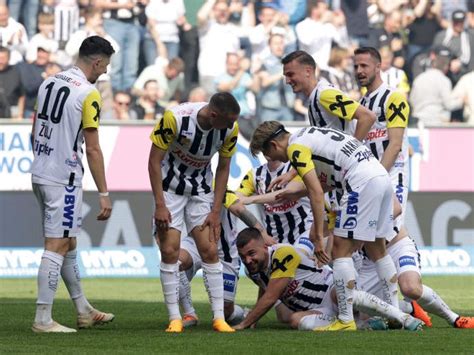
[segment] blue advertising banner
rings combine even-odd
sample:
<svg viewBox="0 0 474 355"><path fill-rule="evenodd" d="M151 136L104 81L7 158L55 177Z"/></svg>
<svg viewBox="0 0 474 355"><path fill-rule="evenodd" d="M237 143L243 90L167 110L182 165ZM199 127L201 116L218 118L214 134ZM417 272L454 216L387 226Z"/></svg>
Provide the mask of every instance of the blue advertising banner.
<svg viewBox="0 0 474 355"><path fill-rule="evenodd" d="M94 248L78 250L78 264L83 278L104 277L121 277L125 278L136 277L159 277L159 266L160 258L158 249L154 247L143 247L134 249L126 248ZM423 275L445 275L449 274L464 275L474 275L474 247L448 247L440 248L427 247L419 249ZM13 278L36 277L43 249L17 248L0 248L0 278ZM244 275L243 267L240 273Z"/></svg>

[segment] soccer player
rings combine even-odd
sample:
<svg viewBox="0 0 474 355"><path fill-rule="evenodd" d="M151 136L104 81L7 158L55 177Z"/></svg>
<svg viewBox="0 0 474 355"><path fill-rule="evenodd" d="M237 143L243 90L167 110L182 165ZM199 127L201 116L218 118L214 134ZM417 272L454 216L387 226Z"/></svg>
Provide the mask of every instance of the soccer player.
<svg viewBox="0 0 474 355"><path fill-rule="evenodd" d="M227 190L225 195L224 208L221 213L221 221L222 225L220 237L218 245L218 254L223 267L224 291L224 313L226 321L231 325L237 324L243 319L245 312L243 308L234 303L237 290L237 282L239 277L240 265L240 261L235 243L235 239L237 235L237 217L241 220L248 226L257 228L260 231L268 246L275 243L266 233L264 228L256 218L245 206L234 192ZM201 269L202 261L197 249L196 244L191 236L186 236L181 241L181 248L179 256L180 268L180 287L179 292L180 304L184 312L183 321L184 327L197 325L198 319L192 303L190 283L197 271Z"/></svg>
<svg viewBox="0 0 474 355"><path fill-rule="evenodd" d="M182 332L183 324L178 303L179 273L178 257L180 246L180 236L184 226L193 237L202 260L204 281L209 297L214 317L213 328L221 333L234 331L224 320L222 263L218 259L217 244L220 234L220 217L229 173L231 158L236 150L238 127L236 122L240 111L238 103L231 94L223 92L212 95L209 103L185 103L165 111L163 116L157 123L150 136L152 142L149 159L149 174L155 201L154 215L157 232L158 243L161 252L160 277L170 322L166 332ZM217 152L219 153L214 192L211 187L212 183L211 158Z"/></svg>
<svg viewBox="0 0 474 355"><path fill-rule="evenodd" d="M246 228L240 232L237 238L237 246L239 254L253 282L260 286L259 298L255 306L241 323L233 328L238 329L245 329L256 323L276 302L280 301L294 313L290 315L289 322L292 327L302 330L318 330L318 327L325 326L331 323L336 315L336 302L341 302L341 298L336 298L337 289L340 285L333 278L332 270L327 266L319 268L315 265L314 260L298 249L288 244L276 244L268 248L258 230L254 228ZM355 290L353 294L355 307L366 312L376 312L401 323L404 328L410 330L420 330L423 322L386 303L374 296L362 291Z"/></svg>
<svg viewBox="0 0 474 355"><path fill-rule="evenodd" d="M289 162L285 163L267 158L267 163L263 164L256 168L249 170L242 180L239 188L237 192L246 204L262 204L266 228L267 233L280 243L285 243L296 244L301 238L301 243L308 241L310 228L313 222L310 203L308 197L304 197L295 201L285 201L282 203L275 203L274 196L275 192L267 195L266 192L272 180L279 176L286 173L290 170L291 166ZM294 180L301 182L301 178L295 176Z"/></svg>
<svg viewBox="0 0 474 355"><path fill-rule="evenodd" d="M418 250L413 240L409 237L408 232L404 225L404 213L406 209L408 190L408 142L406 129L409 115L409 106L404 95L383 82L381 76L381 57L378 51L372 47L363 47L355 50L354 66L357 79L360 85L368 89L360 104L377 113L377 120L367 135L365 143L370 149L373 154L390 174L393 189L402 209L402 214L395 219L395 235L387 246L387 250L394 260L397 270L400 291L407 299L416 301L426 310L443 318L450 324L459 328L474 328L474 318L461 316L451 310L434 290L422 284ZM359 282L361 287L368 292L377 292L377 286L373 282L373 264L368 260L364 258L363 269ZM431 325L430 319L426 317L417 304L413 302L401 302L403 309L424 320L427 325Z"/></svg>
<svg viewBox="0 0 474 355"><path fill-rule="evenodd" d="M350 98L323 78L320 79L316 78L316 64L311 55L304 51L298 50L289 54L282 59L283 69L283 73L286 79L286 83L292 87L294 93L304 93L309 99L309 117L310 125L318 127L333 128L352 135L360 141L364 139L375 120L375 114L369 110ZM282 187L288 183L297 174L293 169L288 173L278 178L269 185L271 190L274 186ZM358 121L356 126L353 119Z"/></svg>
<svg viewBox="0 0 474 355"><path fill-rule="evenodd" d="M308 127L290 135L280 123L275 121L268 121L261 124L254 133L249 147L254 156L260 152L274 160L290 161L307 187L314 219L310 237L315 246L315 254L321 262L326 263L330 260L323 247L324 193L320 180L331 189L335 189L340 208L334 233L334 243L332 252L334 273L339 310L338 319L327 327L319 330L355 330L356 326L353 318L352 305L355 282L355 271L351 256L360 242L364 242L369 256L376 264L377 272L382 284L384 301L398 307L396 275L396 270L392 260L385 250L385 238L389 237L393 228L392 214L393 208L392 191L388 174L381 164L374 158L369 150L353 137L337 130L328 128Z"/></svg>
<svg viewBox="0 0 474 355"><path fill-rule="evenodd" d="M82 185L83 169L82 158L83 154L82 145L84 141L90 170L99 192L100 213L96 216L98 220L105 220L109 218L112 209L105 176L103 157L99 141L98 130L101 106L101 97L94 84L99 76L105 72L114 51L109 41L97 36L93 36L84 40L80 46L77 64L70 69L47 78L39 88L32 133L32 140L34 159L31 170L33 189L39 204L42 216L45 249L42 256L38 274L38 294L36 314L32 330L36 332L76 332L76 330L59 324L52 320L52 307L60 276L64 281L78 313L77 324L79 328L86 328L112 321L115 315L98 311L91 306L83 294L77 262L76 239L82 223Z"/></svg>

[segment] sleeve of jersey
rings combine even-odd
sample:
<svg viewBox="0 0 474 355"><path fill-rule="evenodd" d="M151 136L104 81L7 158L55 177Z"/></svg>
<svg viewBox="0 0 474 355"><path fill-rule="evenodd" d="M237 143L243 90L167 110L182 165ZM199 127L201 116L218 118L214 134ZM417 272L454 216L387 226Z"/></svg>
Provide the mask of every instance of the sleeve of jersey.
<svg viewBox="0 0 474 355"><path fill-rule="evenodd" d="M153 130L150 136L151 141L159 148L166 151L176 136L177 126L176 119L172 111L166 110L162 118L158 121Z"/></svg>
<svg viewBox="0 0 474 355"><path fill-rule="evenodd" d="M343 119L350 120L353 118L355 112L360 105L358 102L351 99L345 95L341 91L334 89L327 89L322 91L319 98L320 103L326 110L334 115Z"/></svg>
<svg viewBox="0 0 474 355"><path fill-rule="evenodd" d="M230 134L227 135L222 146L219 151L219 155L223 157L231 157L235 152L237 148L238 126L237 122L235 122L232 130Z"/></svg>
<svg viewBox="0 0 474 355"><path fill-rule="evenodd" d="M284 246L279 248L273 253L272 260L272 269L270 279L285 278L294 278L296 274L297 268L301 261L301 257L297 252L292 246Z"/></svg>
<svg viewBox="0 0 474 355"><path fill-rule="evenodd" d="M410 109L406 99L401 93L397 92L393 92L389 97L386 103L386 111L385 115L387 122L387 128L392 128L407 127Z"/></svg>
<svg viewBox="0 0 474 355"><path fill-rule="evenodd" d="M248 171L248 172L243 178L237 191L245 196L249 196L254 195L255 191L253 171L252 169Z"/></svg>
<svg viewBox="0 0 474 355"><path fill-rule="evenodd" d="M223 206L227 209L235 203L238 199L237 195L232 191L228 190L226 190Z"/></svg>
<svg viewBox="0 0 474 355"><path fill-rule="evenodd" d="M100 113L102 106L102 101L98 90L94 89L88 94L83 102L82 113L82 125L83 129L86 128L98 128L99 125Z"/></svg>
<svg viewBox="0 0 474 355"><path fill-rule="evenodd" d="M314 164L312 160L312 153L310 149L306 146L299 144L291 144L287 150L287 154L291 164L298 173L298 174L302 179L307 173L315 168Z"/></svg>

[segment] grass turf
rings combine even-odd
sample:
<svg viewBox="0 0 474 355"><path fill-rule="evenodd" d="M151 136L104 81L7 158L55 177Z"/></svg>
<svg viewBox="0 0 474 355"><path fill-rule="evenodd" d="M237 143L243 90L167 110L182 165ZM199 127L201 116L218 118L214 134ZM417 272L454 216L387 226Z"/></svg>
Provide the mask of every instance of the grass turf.
<svg viewBox="0 0 474 355"><path fill-rule="evenodd" d="M147 353L240 354L339 353L395 353L400 354L437 353L474 353L474 330L454 329L443 320L433 315L434 328L427 328L422 332L411 332L394 330L377 332L363 331L344 333L329 333L297 332L277 323L274 312L270 311L259 323L257 329L243 331L233 334L219 334L211 331L210 309L201 279L194 280L192 286L195 307L200 317L200 324L195 328L187 330L181 334L168 334L163 331L167 324L167 317L159 280L155 279L83 279L83 288L91 303L99 309L115 313L116 318L113 323L96 329L82 330L75 334L34 334L30 329L34 315L37 282L33 279L0 279L0 353ZM425 277L425 283L435 289L455 311L464 315L474 315L474 277L445 276L441 277ZM55 320L67 326L75 327L75 314L65 288L62 284L57 295L53 311ZM244 277L239 283L237 303L241 305L253 306L256 295L256 287Z"/></svg>

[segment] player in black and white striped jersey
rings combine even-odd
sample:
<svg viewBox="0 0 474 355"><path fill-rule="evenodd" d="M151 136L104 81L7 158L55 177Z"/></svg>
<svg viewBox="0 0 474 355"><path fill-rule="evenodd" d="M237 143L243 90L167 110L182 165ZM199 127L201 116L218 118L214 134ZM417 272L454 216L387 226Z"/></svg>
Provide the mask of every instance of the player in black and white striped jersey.
<svg viewBox="0 0 474 355"><path fill-rule="evenodd" d="M162 260L160 266L161 280L170 320L167 332L182 332L183 326L178 301L179 270L178 259L181 232L186 222L186 229L193 237L203 260L202 264L205 284L209 294L214 317L213 329L223 332L233 331L224 321L222 265L217 256L217 244L220 234L220 216L228 179L231 158L236 150L238 126L236 122L241 109L234 97L228 93L217 93L212 96L209 103L185 103L166 111L153 130L150 137L153 143L150 151L149 164L150 179L155 200L155 210L154 214ZM210 163L212 155L219 153L214 192L212 188L212 173Z"/></svg>
<svg viewBox="0 0 474 355"><path fill-rule="evenodd" d="M312 259L303 251L288 244L277 244L267 247L259 231L254 228L246 228L239 233L236 243L239 254L246 267L249 277L259 288L259 297L255 306L241 323L233 328L238 329L244 329L253 325L273 306L280 301L276 309L280 311L279 319L290 324L293 328L303 330L312 330L318 327L325 326L333 322L337 314L336 289L339 285L334 281L332 271L329 266L318 267ZM354 307L360 310L376 312L384 316L397 321L402 324L405 329L412 330L419 330L423 323L415 318L386 303L374 296L361 291L354 291Z"/></svg>

